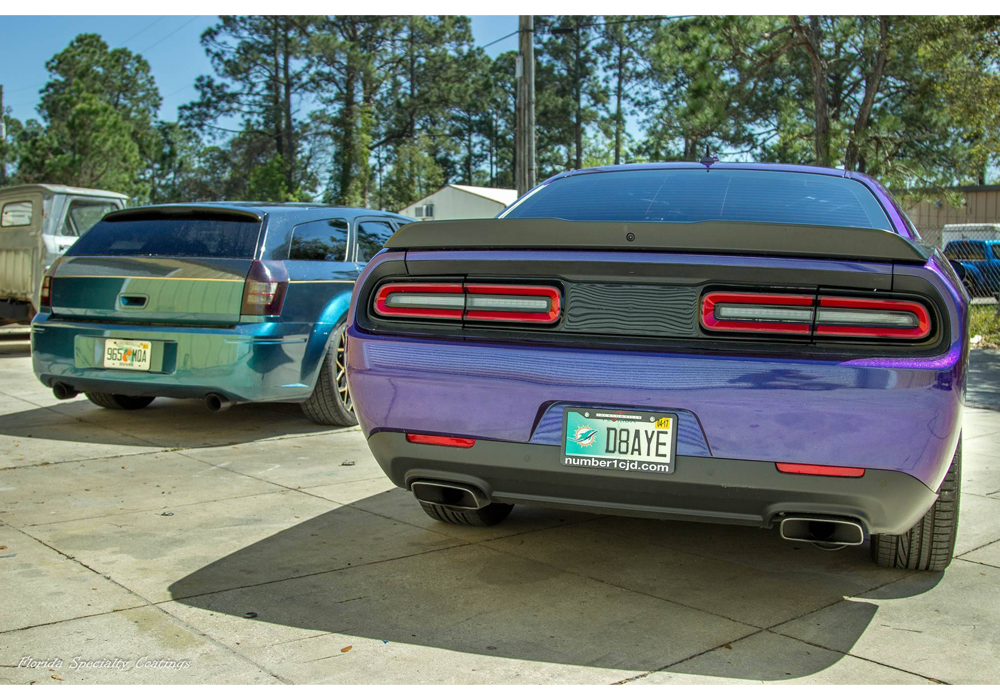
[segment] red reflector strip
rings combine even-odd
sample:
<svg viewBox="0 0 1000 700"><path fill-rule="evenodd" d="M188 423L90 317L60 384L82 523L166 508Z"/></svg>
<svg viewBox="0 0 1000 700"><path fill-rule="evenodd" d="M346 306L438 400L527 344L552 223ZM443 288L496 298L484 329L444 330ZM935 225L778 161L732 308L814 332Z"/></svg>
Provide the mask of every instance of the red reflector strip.
<svg viewBox="0 0 1000 700"><path fill-rule="evenodd" d="M789 313L788 320L781 320L780 311L782 307L812 307L815 297L805 295L728 292L716 292L705 295L702 301L701 323L704 328L715 331L726 331L810 335L812 326L811 322L801 323L800 314ZM744 319L732 320L717 318L716 308L720 305L750 309L757 307L769 320Z"/></svg>
<svg viewBox="0 0 1000 700"><path fill-rule="evenodd" d="M886 299L865 299L830 297L820 297L819 302L820 309L815 332L817 336L865 337L876 338L899 338L915 340L927 337L930 332L930 316L926 307L918 302ZM823 323L823 309L835 309L847 311L838 315L839 319L845 319L852 309L856 311L856 322L836 324ZM883 325L872 312L881 312L889 317L895 316L901 322L906 322L910 325Z"/></svg>
<svg viewBox="0 0 1000 700"><path fill-rule="evenodd" d="M509 321L527 323L551 323L558 320L561 306L559 290L553 287L518 285L490 285L466 284L465 288L468 293L467 308L464 319L471 320L494 321Z"/></svg>
<svg viewBox="0 0 1000 700"><path fill-rule="evenodd" d="M845 467L777 462L776 464L778 471L790 474L800 474L826 476L855 478L864 476L865 468Z"/></svg>
<svg viewBox="0 0 1000 700"><path fill-rule="evenodd" d="M406 433L406 440L411 443L463 448L469 448L475 445L475 439L424 434Z"/></svg>
<svg viewBox="0 0 1000 700"><path fill-rule="evenodd" d="M463 285L456 283L390 283L382 286L379 290L375 300L375 308L378 314L384 316L451 319L461 319L463 314L464 298ZM433 297L438 296L443 302L450 297L461 299L463 303L456 308L433 308L429 306L410 307L404 306L392 306L389 297L393 294L412 294L428 297L427 302L433 305Z"/></svg>

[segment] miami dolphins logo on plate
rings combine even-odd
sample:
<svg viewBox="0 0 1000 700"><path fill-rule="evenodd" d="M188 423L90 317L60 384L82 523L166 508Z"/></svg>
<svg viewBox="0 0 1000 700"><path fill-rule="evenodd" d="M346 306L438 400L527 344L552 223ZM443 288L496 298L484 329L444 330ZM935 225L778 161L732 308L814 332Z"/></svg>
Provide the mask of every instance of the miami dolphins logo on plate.
<svg viewBox="0 0 1000 700"><path fill-rule="evenodd" d="M585 425L579 426L569 438L570 439L582 447L586 447L594 443L598 434L597 430Z"/></svg>

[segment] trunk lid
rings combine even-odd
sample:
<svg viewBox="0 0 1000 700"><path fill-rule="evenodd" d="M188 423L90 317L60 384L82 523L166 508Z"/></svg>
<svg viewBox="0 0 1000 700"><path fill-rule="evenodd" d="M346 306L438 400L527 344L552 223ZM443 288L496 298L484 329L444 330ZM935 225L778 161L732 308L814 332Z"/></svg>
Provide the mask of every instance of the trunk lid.
<svg viewBox="0 0 1000 700"><path fill-rule="evenodd" d="M261 223L255 214L192 209L172 211L139 209L108 215L73 246L55 270L52 286L52 313L58 317L136 323L211 325L234 325L239 322L245 281L255 256Z"/></svg>

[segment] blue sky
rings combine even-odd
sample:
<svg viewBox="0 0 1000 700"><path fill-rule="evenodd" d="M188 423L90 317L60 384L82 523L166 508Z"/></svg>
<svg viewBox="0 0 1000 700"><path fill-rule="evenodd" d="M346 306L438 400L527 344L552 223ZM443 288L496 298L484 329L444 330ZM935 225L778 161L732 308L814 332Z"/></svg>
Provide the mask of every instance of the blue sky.
<svg viewBox="0 0 1000 700"><path fill-rule="evenodd" d="M4 87L4 104L12 108L13 116L22 121L37 117L38 92L49 78L44 64L53 55L67 46L76 35L82 33L99 33L111 47L123 46L144 56L149 63L163 100L159 117L169 121L176 120L178 107L196 98L193 82L198 75L211 73L211 66L199 42L200 34L218 20L215 16L154 16L4 16L0 22L0 82ZM472 27L476 43L482 45L517 30L517 15L501 16L472 16ZM512 36L487 48L486 52L492 56L517 47L517 36Z"/></svg>

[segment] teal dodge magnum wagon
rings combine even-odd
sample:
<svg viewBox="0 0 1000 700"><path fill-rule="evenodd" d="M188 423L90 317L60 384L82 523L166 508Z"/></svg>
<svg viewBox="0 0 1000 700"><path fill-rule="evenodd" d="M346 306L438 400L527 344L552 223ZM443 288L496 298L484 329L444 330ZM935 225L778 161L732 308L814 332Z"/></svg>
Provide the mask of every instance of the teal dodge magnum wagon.
<svg viewBox="0 0 1000 700"><path fill-rule="evenodd" d="M158 396L204 400L210 411L222 411L239 402L298 402L307 417L321 424L350 425L356 422L344 372L344 327L353 285L360 271L407 218L385 212L310 204L216 203L141 207L109 213L54 263L43 278L39 312L32 322L33 367L37 377L62 400L84 392L93 403L106 408L130 410L146 407Z"/></svg>

